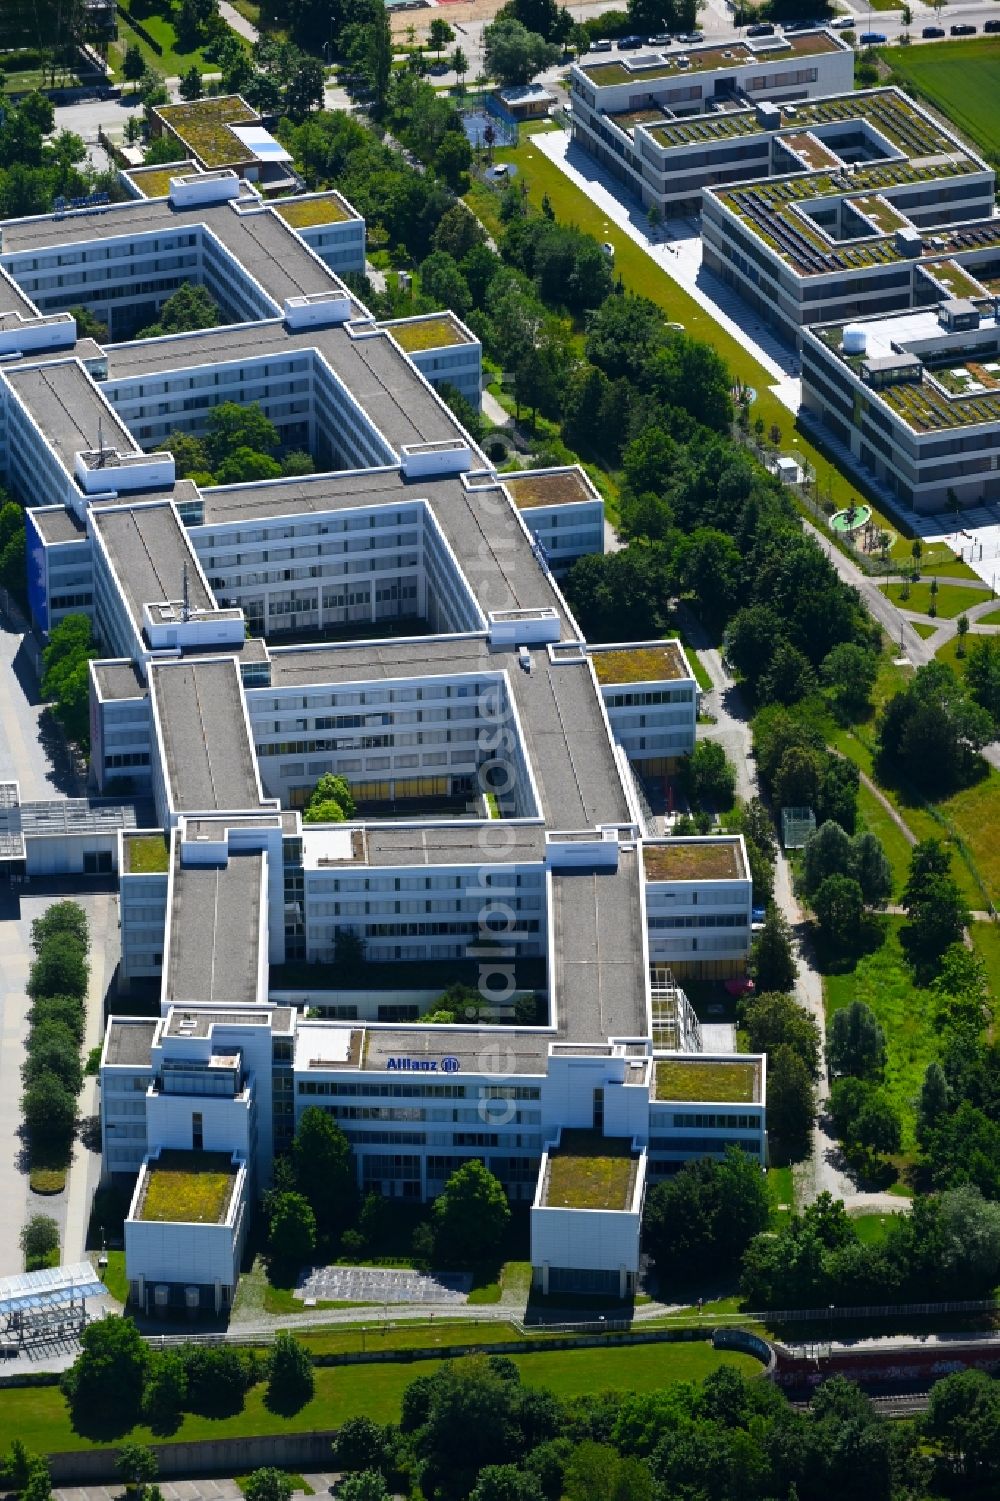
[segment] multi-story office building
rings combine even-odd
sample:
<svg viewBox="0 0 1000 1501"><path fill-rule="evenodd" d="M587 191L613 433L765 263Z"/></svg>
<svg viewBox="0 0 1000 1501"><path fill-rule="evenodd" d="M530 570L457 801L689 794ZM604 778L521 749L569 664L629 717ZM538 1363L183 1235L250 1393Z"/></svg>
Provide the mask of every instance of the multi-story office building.
<svg viewBox="0 0 1000 1501"><path fill-rule="evenodd" d="M805 332L802 351L803 407L849 448L858 466L905 506L926 514L1000 499L1000 327L995 299L980 285L969 298L949 299L932 308L846 324L820 324Z"/></svg>
<svg viewBox="0 0 1000 1501"><path fill-rule="evenodd" d="M663 218L699 215L704 263L792 341L805 326L928 306L942 299L982 294L1000 279L1000 221L994 217L995 173L937 118L894 87L853 92L849 77L833 76L846 53L839 50L818 52L815 78L797 97L741 83L722 100L703 93L688 103L663 96L660 81L647 98L618 83L595 89L584 81L633 66L626 61L575 68L572 99L574 138L620 178L647 208L654 205ZM811 35L820 47L828 32L802 33L787 40L805 45Z"/></svg>
<svg viewBox="0 0 1000 1501"><path fill-rule="evenodd" d="M572 65L570 103L575 139L629 186L646 205L654 204L667 216L698 211L701 189L706 183L767 174L767 145L740 129L716 132L722 122L754 118L753 106L765 102L793 105L853 88L853 50L829 30L818 28L794 33L660 51L649 50Z"/></svg>
<svg viewBox="0 0 1000 1501"><path fill-rule="evenodd" d="M668 965L742 975L749 950L749 885L741 837L680 842L668 869L638 788L641 775L668 775L694 744L698 692L681 646L669 641L588 648L549 566L603 545L602 502L576 470L498 476L465 431L407 349L407 323L380 328L294 227L294 199L271 209L227 171L170 175L167 192L89 215L14 221L1 226L14 345L0 373L0 449L4 478L27 499L31 607L42 631L73 609L89 614L104 655L91 666L92 777L101 790L140 789L153 803L147 828L111 805L99 858L118 871L124 978L160 985L159 1017L110 1019L101 1063L105 1174L135 1182L126 1229L127 1274L148 1310L228 1305L250 1214L303 1109L328 1109L349 1136L361 1187L399 1196L432 1196L469 1157L482 1158L514 1197L533 1204L535 1276L542 1287L633 1288L645 1176L734 1139L764 1160L764 1060L743 1061L735 1096L717 1071L687 1076L675 1117L663 1065L699 1059L700 1029ZM174 429L199 433L218 400L259 401L290 445L309 447L321 471L305 477L205 489L176 475L164 438ZM76 338L67 303L106 309L148 298L153 314L178 280L221 276L233 286L229 325L192 334L99 346ZM475 976L490 1018L420 1023L435 998L426 970ZM567 1154L613 1157L616 1192L605 1205L574 1202L561 1191ZM359 806L349 822L305 823L299 810L325 772L344 775ZM342 983L341 955L358 952L399 974L389 991ZM544 1024L514 1025L513 1004L528 989L542 996ZM414 356L448 348L417 319ZM93 836L91 814L61 840L75 851ZM124 267L149 258L149 287L128 281ZM70 274L62 286L36 282L59 259ZM747 1104L731 1120L712 1092Z"/></svg>

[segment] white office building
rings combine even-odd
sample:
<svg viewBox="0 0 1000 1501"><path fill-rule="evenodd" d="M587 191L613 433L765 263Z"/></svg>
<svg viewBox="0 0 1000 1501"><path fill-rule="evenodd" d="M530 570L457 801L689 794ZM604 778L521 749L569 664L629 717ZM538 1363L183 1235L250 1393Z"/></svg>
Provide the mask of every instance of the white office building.
<svg viewBox="0 0 1000 1501"><path fill-rule="evenodd" d="M639 788L643 777L669 775L694 745L698 691L682 648L671 640L588 647L561 593L554 570L603 545L602 500L578 469L498 475L435 390L436 383L478 395L479 346L450 314L379 326L295 225L316 218L308 197L266 205L236 170L202 163L97 216L65 214L3 224L1 293L26 336L0 369L0 458L4 478L28 503L30 608L42 632L72 610L89 614L103 655L91 665L92 784L110 803L86 802L61 833L64 847L118 875L124 981L160 990L156 1017L112 1016L101 1057L103 1172L133 1186L126 1232L127 1276L149 1312L222 1311L231 1302L248 1222L303 1109L327 1109L349 1137L361 1188L414 1199L436 1195L459 1164L478 1157L531 1209L538 1285L634 1291L646 1177L734 1140L764 1162L765 1061L737 1059L745 1110L712 1105L718 1073L687 1075L676 1117L662 1085L670 1055L698 1062L701 1030L671 971L743 976L749 951L749 884L741 838L677 842L678 866L667 869ZM218 401L260 402L289 446L308 447L319 469L308 476L204 489L177 477L164 440L173 430L201 433ZM154 314L180 280L212 286L232 321L204 332L98 346L76 338L71 303L111 316L113 336ZM586 1152L615 1158L614 1195L598 1206L565 1201L565 1162ZM310 824L301 811L325 773L346 777L358 808L349 822ZM421 1021L451 977L473 984L491 1020ZM41 820L11 803L9 834L42 839ZM59 318L59 343L42 348L27 335ZM537 1024L516 1023L514 1005L533 992ZM129 806L136 795L150 805L141 823Z"/></svg>

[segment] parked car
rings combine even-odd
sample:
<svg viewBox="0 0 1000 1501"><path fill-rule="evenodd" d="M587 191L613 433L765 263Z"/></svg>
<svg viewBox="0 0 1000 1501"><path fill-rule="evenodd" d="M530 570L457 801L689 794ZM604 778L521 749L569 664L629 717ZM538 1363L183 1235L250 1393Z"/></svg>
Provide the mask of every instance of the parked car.
<svg viewBox="0 0 1000 1501"><path fill-rule="evenodd" d="M928 26L923 28L921 34L923 39L936 39L943 38L946 34L944 28L936 26Z"/></svg>
<svg viewBox="0 0 1000 1501"><path fill-rule="evenodd" d="M667 46L671 44L672 38L669 33L662 33L650 37L646 40L649 46Z"/></svg>
<svg viewBox="0 0 1000 1501"><path fill-rule="evenodd" d="M700 31L694 31L686 34L682 34L678 39L685 44L693 44L701 42L704 38L704 33Z"/></svg>
<svg viewBox="0 0 1000 1501"><path fill-rule="evenodd" d="M983 31L986 33L993 33L1000 32L1000 20L991 19L984 22Z"/></svg>
<svg viewBox="0 0 1000 1501"><path fill-rule="evenodd" d="M887 42L887 35L880 32L865 32L860 34L858 41L863 46L870 46L883 44Z"/></svg>
<svg viewBox="0 0 1000 1501"><path fill-rule="evenodd" d="M953 36L965 36L977 34L977 28L974 24L968 23L953 24L950 28L950 34Z"/></svg>
<svg viewBox="0 0 1000 1501"><path fill-rule="evenodd" d="M839 30L844 30L854 28L857 19L853 16L842 16L832 20L826 24L832 29Z"/></svg>
<svg viewBox="0 0 1000 1501"><path fill-rule="evenodd" d="M636 50L640 48L644 45L644 41L643 37L636 35L631 35L620 38L617 44L617 49L621 51Z"/></svg>
<svg viewBox="0 0 1000 1501"><path fill-rule="evenodd" d="M589 50L593 52L610 52L612 49L612 43L610 39L603 38L593 42Z"/></svg>
<svg viewBox="0 0 1000 1501"><path fill-rule="evenodd" d="M747 37L768 36L775 34L775 26L771 23L756 23L747 27L746 33Z"/></svg>

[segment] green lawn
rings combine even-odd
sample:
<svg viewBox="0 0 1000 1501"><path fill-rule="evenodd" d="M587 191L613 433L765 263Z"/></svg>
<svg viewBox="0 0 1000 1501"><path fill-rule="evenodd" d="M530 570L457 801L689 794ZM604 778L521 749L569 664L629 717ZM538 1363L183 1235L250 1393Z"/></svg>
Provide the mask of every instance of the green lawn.
<svg viewBox="0 0 1000 1501"><path fill-rule="evenodd" d="M783 436L783 444L807 458L816 475L818 495L831 497L838 509L857 499L860 487L842 474L794 425L794 418L770 389L773 379L738 339L724 332L715 319L675 282L633 241L605 219L602 211L533 145L533 131L522 128L519 146L495 151L495 160L516 164L519 180L527 185L530 202L538 209L546 194L558 219L615 245L615 271L627 289L640 293L662 308L667 320L682 323L687 333L717 349L733 375L757 391L751 417L761 417L767 428L776 423ZM491 233L499 237L503 229L499 219L499 192L474 179L466 200ZM900 523L890 521L873 506L875 524L896 533Z"/></svg>
<svg viewBox="0 0 1000 1501"><path fill-rule="evenodd" d="M997 109L997 100L1000 95L1000 38L977 37L973 39L919 46L895 47L880 50L880 54L901 83L922 94L988 155L1000 155L1000 113Z"/></svg>
<svg viewBox="0 0 1000 1501"><path fill-rule="evenodd" d="M928 615L932 601L936 607L937 617L944 619L954 618L966 612L973 606L990 599L990 591L985 587L980 590L947 584L939 585L936 595L932 595L930 582L922 580L909 586L899 583L891 583L883 587L883 592L904 611L908 611ZM903 597L908 586L910 597Z"/></svg>
<svg viewBox="0 0 1000 1501"><path fill-rule="evenodd" d="M928 639L936 632L937 625L916 621L912 623L912 627L922 639Z"/></svg>
<svg viewBox="0 0 1000 1501"><path fill-rule="evenodd" d="M121 1250L107 1252L108 1263L102 1274L102 1279L109 1293L123 1305L127 1302L129 1294L129 1287L125 1267L125 1252Z"/></svg>
<svg viewBox="0 0 1000 1501"><path fill-rule="evenodd" d="M158 54L138 32L134 30L122 12L118 12L118 41L109 49L109 60L116 75L121 78L121 61L128 46L134 43L138 46L148 66L165 77L182 75L194 65L201 73L218 71L218 65L206 57L202 48L183 51L178 49L177 31L172 19L175 7L162 0L159 14L137 17L143 29L161 45L162 53Z"/></svg>
<svg viewBox="0 0 1000 1501"><path fill-rule="evenodd" d="M994 996L1000 1004L1000 925L988 922L978 922L971 925L970 934L975 950L985 964L990 988Z"/></svg>
<svg viewBox="0 0 1000 1501"><path fill-rule="evenodd" d="M938 1036L934 1019L934 996L915 985L899 944L899 933L903 918L886 917L886 942L875 952L862 958L851 972L824 976L827 1021L839 1009L858 999L873 1009L886 1033L887 1046L886 1089L902 1116L904 1152L912 1150L914 1143L914 1101L919 1092L927 1064L939 1055Z"/></svg>
<svg viewBox="0 0 1000 1501"><path fill-rule="evenodd" d="M178 1429L166 1442L241 1437L287 1431L304 1432L340 1425L347 1417L365 1415L378 1422L398 1422L402 1392L417 1376L431 1374L440 1362L428 1361L415 1365L406 1362L317 1369L315 1395L310 1402L291 1417L269 1411L264 1405L265 1385L261 1383L249 1393L244 1411L234 1417L216 1420L188 1414ZM549 1388L564 1398L606 1389L645 1390L679 1380L702 1379L723 1363L749 1374L760 1371L759 1361L735 1351L716 1351L705 1341L533 1353L514 1357L526 1384ZM30 1450L41 1453L99 1448L72 1430L66 1401L57 1387L4 1389L0 1393L0 1432L18 1435ZM140 1426L130 1435L140 1443L165 1442Z"/></svg>
<svg viewBox="0 0 1000 1501"><path fill-rule="evenodd" d="M767 1186L771 1204L769 1227L772 1231L779 1229L788 1222L795 1207L795 1197L792 1170L790 1166L772 1167L767 1168Z"/></svg>
<svg viewBox="0 0 1000 1501"><path fill-rule="evenodd" d="M901 893L908 874L911 846L903 833L884 807L867 787L863 785L859 788L858 801L858 827L876 835L882 844L892 868L895 897Z"/></svg>
<svg viewBox="0 0 1000 1501"><path fill-rule="evenodd" d="M1000 609L996 609L979 616L976 623L980 625L1000 625Z"/></svg>
<svg viewBox="0 0 1000 1501"><path fill-rule="evenodd" d="M1000 905L1000 841L997 837L997 830L1000 825L1000 773L991 768L988 776L978 783L953 795L939 805L939 810L965 844L985 887L988 899ZM984 897L970 877L971 890L960 880L966 899L974 910L982 906ZM961 870L966 869L965 862L956 860L952 865L957 879Z"/></svg>
<svg viewBox="0 0 1000 1501"><path fill-rule="evenodd" d="M851 1222L860 1240L866 1245L879 1244L885 1240L892 1215L872 1213L851 1217Z"/></svg>

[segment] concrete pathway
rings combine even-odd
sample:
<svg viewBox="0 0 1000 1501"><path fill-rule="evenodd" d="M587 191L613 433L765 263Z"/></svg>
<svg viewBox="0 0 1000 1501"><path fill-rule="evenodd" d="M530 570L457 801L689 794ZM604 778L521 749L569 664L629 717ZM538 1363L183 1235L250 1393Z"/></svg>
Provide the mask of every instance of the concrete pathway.
<svg viewBox="0 0 1000 1501"><path fill-rule="evenodd" d="M219 0L218 10L221 17L236 33L252 44L258 40L258 30L227 0Z"/></svg>
<svg viewBox="0 0 1000 1501"><path fill-rule="evenodd" d="M157 1482L164 1501L241 1501L242 1492L235 1479L223 1477L205 1477L171 1481L163 1479ZM57 1501L121 1501L124 1486L116 1484L107 1486L67 1487L56 1489L51 1493ZM302 1478L317 1496L330 1495L339 1477L335 1472L319 1474L305 1474ZM293 1491L293 1497L308 1495L306 1491Z"/></svg>
<svg viewBox="0 0 1000 1501"><path fill-rule="evenodd" d="M97 893L77 897L87 912L90 934L90 980L88 989L86 1022L82 1051L84 1059L92 1048L100 1044L104 1034L104 997L118 961L120 951L117 918L117 897L112 894ZM62 1260L69 1264L83 1260L93 1194L100 1179L100 1143L94 1151L77 1137L67 1183L65 1215L62 1240ZM99 1092L97 1078L85 1078L77 1112L82 1123L88 1122L99 1115Z"/></svg>

